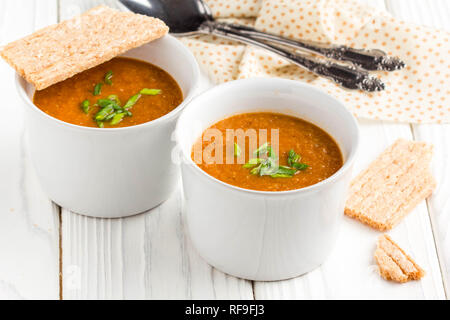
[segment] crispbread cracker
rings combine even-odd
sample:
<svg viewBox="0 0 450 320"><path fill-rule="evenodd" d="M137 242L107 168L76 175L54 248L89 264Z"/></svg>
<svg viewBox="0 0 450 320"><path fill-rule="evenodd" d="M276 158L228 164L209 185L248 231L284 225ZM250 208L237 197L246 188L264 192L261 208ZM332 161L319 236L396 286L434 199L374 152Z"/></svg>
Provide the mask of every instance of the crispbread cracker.
<svg viewBox="0 0 450 320"><path fill-rule="evenodd" d="M379 237L374 257L379 267L380 275L385 279L403 283L412 280L418 280L424 276L425 274L424 270L413 261L388 235L384 234Z"/></svg>
<svg viewBox="0 0 450 320"><path fill-rule="evenodd" d="M351 217L358 219L372 227L382 231L391 229L418 204L430 195L435 188L436 184L429 168L432 155L432 146L426 143L410 141L399 139L385 151L351 182L349 196L346 203L345 214Z"/></svg>
<svg viewBox="0 0 450 320"><path fill-rule="evenodd" d="M71 77L76 74L96 66L109 60L120 54L163 36L168 32L168 28L161 20L128 12L123 12L104 6L98 6L75 18L42 29L26 37L6 45L0 52L0 54L21 76L34 85L36 89L40 90Z"/></svg>

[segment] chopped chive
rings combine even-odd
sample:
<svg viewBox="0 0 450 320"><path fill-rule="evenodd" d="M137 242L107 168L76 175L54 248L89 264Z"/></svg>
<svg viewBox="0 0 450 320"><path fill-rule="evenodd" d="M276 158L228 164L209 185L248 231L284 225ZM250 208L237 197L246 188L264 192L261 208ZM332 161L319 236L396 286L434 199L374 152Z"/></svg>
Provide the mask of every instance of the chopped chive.
<svg viewBox="0 0 450 320"><path fill-rule="evenodd" d="M87 114L89 113L90 108L90 104L89 100L85 100L83 101L81 106L84 113Z"/></svg>
<svg viewBox="0 0 450 320"><path fill-rule="evenodd" d="M301 159L300 155L299 155L292 149L291 149L288 154L288 162L289 166L293 166L293 163L299 162Z"/></svg>
<svg viewBox="0 0 450 320"><path fill-rule="evenodd" d="M277 165L278 158L274 150L268 143L265 143L258 148L258 149L254 151L255 156L263 156L263 158L253 158L248 161L243 167L244 168L251 169L249 173L253 175L266 176L270 176L273 178L289 178L294 176L298 171L307 169L309 165L300 162L301 156L292 149L289 152L287 161L289 166Z"/></svg>
<svg viewBox="0 0 450 320"><path fill-rule="evenodd" d="M109 99L98 99L97 102L98 105L103 108L104 107L105 107L114 103L115 102Z"/></svg>
<svg viewBox="0 0 450 320"><path fill-rule="evenodd" d="M97 121L97 123L98 127L103 128L104 127L104 123L100 121Z"/></svg>
<svg viewBox="0 0 450 320"><path fill-rule="evenodd" d="M296 170L286 166L279 166L278 171L277 169L277 174L283 174L293 176L296 172Z"/></svg>
<svg viewBox="0 0 450 320"><path fill-rule="evenodd" d="M118 95L111 95L106 99L113 101L118 105L122 104L121 103L119 99Z"/></svg>
<svg viewBox="0 0 450 320"><path fill-rule="evenodd" d="M111 103L110 105L108 105L103 108L96 114L95 119L95 120L99 121L103 121L110 115L114 113L114 108Z"/></svg>
<svg viewBox="0 0 450 320"><path fill-rule="evenodd" d="M109 99L99 99L97 102L98 105L103 108L109 106L110 106L115 110L121 112L125 111L120 107L121 106L114 101Z"/></svg>
<svg viewBox="0 0 450 320"><path fill-rule="evenodd" d="M254 168L249 172L253 175L259 175L262 164L261 164L257 167Z"/></svg>
<svg viewBox="0 0 450 320"><path fill-rule="evenodd" d="M116 125L121 122L126 114L124 113L117 113L117 115L116 113L110 123L112 125Z"/></svg>
<svg viewBox="0 0 450 320"><path fill-rule="evenodd" d="M288 157L288 162L289 166L294 168L297 170L304 170L308 168L309 166L306 164L300 162L302 158L301 157L300 155L296 153L292 148L289 152Z"/></svg>
<svg viewBox="0 0 450 320"><path fill-rule="evenodd" d="M309 166L309 165L302 163L300 163L296 162L298 163L293 163L292 167L298 170L306 170Z"/></svg>
<svg viewBox="0 0 450 320"><path fill-rule="evenodd" d="M277 173L270 176L273 178L290 178L294 175L284 174Z"/></svg>
<svg viewBox="0 0 450 320"><path fill-rule="evenodd" d="M93 95L96 96L100 95L101 91L101 90L103 83L99 83L97 84L96 84L94 88Z"/></svg>
<svg viewBox="0 0 450 320"><path fill-rule="evenodd" d="M243 164L243 168L251 168L259 164L263 161L263 159L257 158L254 158L250 159L244 166Z"/></svg>
<svg viewBox="0 0 450 320"><path fill-rule="evenodd" d="M151 89L145 88L140 91L140 94L147 95L157 95L161 93L161 90L159 89Z"/></svg>
<svg viewBox="0 0 450 320"><path fill-rule="evenodd" d="M107 85L112 85L112 81L113 73L112 71L109 71L105 74L104 81Z"/></svg>
<svg viewBox="0 0 450 320"><path fill-rule="evenodd" d="M262 165L260 169L259 174L261 176L269 175L270 176L277 173L279 169L272 162L268 161Z"/></svg>
<svg viewBox="0 0 450 320"><path fill-rule="evenodd" d="M237 143L234 143L234 155L235 157L239 157L241 154L241 149Z"/></svg>
<svg viewBox="0 0 450 320"><path fill-rule="evenodd" d="M137 94L133 96L132 96L123 107L124 110L128 110L133 107L140 98L141 96L141 94Z"/></svg>
<svg viewBox="0 0 450 320"><path fill-rule="evenodd" d="M104 121L108 121L112 119L113 119L113 117L117 114L115 112L107 116L104 120Z"/></svg>
<svg viewBox="0 0 450 320"><path fill-rule="evenodd" d="M266 142L257 149L254 151L254 155L256 156L267 153L267 151L268 143Z"/></svg>

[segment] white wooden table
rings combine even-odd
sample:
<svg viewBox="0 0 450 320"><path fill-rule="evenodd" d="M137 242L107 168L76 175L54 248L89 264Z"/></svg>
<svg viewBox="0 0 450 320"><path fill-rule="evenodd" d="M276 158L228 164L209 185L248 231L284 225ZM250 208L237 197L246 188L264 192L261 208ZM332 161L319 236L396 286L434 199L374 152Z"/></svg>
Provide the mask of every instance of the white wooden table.
<svg viewBox="0 0 450 320"><path fill-rule="evenodd" d="M84 217L70 212L53 204L41 190L28 156L24 132L22 104L15 88L12 69L0 60L0 89L2 100L0 119L0 299L153 299L157 298L218 299L345 299L349 298L376 299L445 299L450 293L450 125L415 125L368 121L360 121L362 136L362 149L354 172L360 171L383 149L399 137L430 142L435 145L433 172L438 181L438 186L433 196L421 204L397 227L389 233L428 271L426 276L420 281L400 285L382 280L375 271L373 256L376 238L379 233L349 218L345 218L334 250L322 267L295 279L278 282L253 282L234 278L214 269L201 259L193 248L185 231L180 188L161 206L147 213L124 219L107 220ZM69 17L102 3L115 7L117 1L86 0L1 0L0 5L0 45L28 34L39 28ZM450 30L450 0L366 0L372 4L386 9L396 16L405 20ZM209 85L205 79L204 89Z"/></svg>

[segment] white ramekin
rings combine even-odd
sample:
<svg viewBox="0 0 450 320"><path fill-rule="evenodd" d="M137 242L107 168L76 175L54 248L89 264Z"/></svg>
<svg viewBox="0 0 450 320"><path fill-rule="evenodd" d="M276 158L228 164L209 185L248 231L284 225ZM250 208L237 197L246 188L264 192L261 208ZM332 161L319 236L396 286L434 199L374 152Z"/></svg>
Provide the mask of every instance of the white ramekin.
<svg viewBox="0 0 450 320"><path fill-rule="evenodd" d="M187 223L190 236L200 255L209 263L218 269L235 276L253 280L280 280L300 275L317 267L325 260L335 241L343 213L346 196L359 139L358 125L354 117L341 103L329 95L313 87L296 81L277 79L249 79L230 82L216 87L194 98L180 115L176 131L176 140L182 156L182 175L186 204ZM344 157L344 166L331 177L315 185L302 189L280 192L265 192L242 189L217 180L200 169L191 159L191 147L203 130L219 120L235 114L257 111L271 111L296 116L316 124L334 137L340 147Z"/></svg>
<svg viewBox="0 0 450 320"><path fill-rule="evenodd" d="M70 124L56 119L43 112L32 103L33 87L17 74L16 78L18 90L26 105L26 129L28 137L30 154L42 187L52 200L63 207L81 214L98 217L123 217L143 212L156 206L167 199L176 185L179 174L179 167L171 160L171 153L174 146L171 137L180 112L193 96L199 79L199 70L197 62L188 49L173 37L168 35L160 39L132 50L123 55L147 61L162 68L172 75L181 88L185 97L183 103L167 115L150 122L131 127L105 129L84 127Z"/></svg>

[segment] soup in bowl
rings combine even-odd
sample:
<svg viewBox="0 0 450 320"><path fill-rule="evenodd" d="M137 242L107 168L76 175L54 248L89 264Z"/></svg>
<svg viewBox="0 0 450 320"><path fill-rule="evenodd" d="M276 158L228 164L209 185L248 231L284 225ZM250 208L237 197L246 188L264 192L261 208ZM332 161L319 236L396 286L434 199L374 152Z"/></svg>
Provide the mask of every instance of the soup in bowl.
<svg viewBox="0 0 450 320"><path fill-rule="evenodd" d="M145 61L123 57L116 57L109 61L42 90L35 92L33 101L36 106L49 115L65 122L81 126L108 128L128 127L152 121L166 115L183 102L183 94L179 86L169 73L160 68Z"/></svg>
<svg viewBox="0 0 450 320"><path fill-rule="evenodd" d="M314 87L294 81L278 79L250 79L235 81L218 86L193 99L183 112L177 124L176 137L181 156L181 168L186 204L186 217L190 236L200 255L213 266L234 276L254 280L279 280L294 277L314 269L323 262L333 246L343 214L346 194L359 141L359 131L356 121L350 112L337 100Z"/></svg>
<svg viewBox="0 0 450 320"><path fill-rule="evenodd" d="M296 117L278 113L262 112L254 112L235 115L220 121L204 131L201 137L194 144L191 157L201 169L210 175L226 183L247 189L263 191L284 191L302 188L315 184L329 177L342 167L343 160L340 150L336 142L323 130L311 123ZM220 132L220 137L209 138L210 133L214 134ZM222 157L216 158L219 153Z"/></svg>
<svg viewBox="0 0 450 320"><path fill-rule="evenodd" d="M19 92L26 104L26 127L31 157L43 189L53 201L63 207L78 213L91 216L112 218L133 215L151 209L167 199L179 180L179 168L172 160L171 155L174 144L171 137L180 112L195 93L199 77L199 69L196 61L188 49L172 36L166 36L134 49L99 66L38 92L20 76L16 77Z"/></svg>

